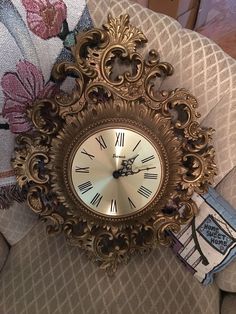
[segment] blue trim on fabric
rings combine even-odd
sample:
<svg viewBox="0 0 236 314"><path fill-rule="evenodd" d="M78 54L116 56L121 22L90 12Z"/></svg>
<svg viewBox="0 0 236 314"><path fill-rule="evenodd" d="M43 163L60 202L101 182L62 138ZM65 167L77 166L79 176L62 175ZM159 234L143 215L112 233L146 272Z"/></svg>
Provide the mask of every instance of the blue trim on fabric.
<svg viewBox="0 0 236 314"><path fill-rule="evenodd" d="M205 200L218 214L222 216L222 217L231 227L232 228L236 230L236 209L235 209L221 196L212 188L209 188L208 193L207 193L202 196Z"/></svg>

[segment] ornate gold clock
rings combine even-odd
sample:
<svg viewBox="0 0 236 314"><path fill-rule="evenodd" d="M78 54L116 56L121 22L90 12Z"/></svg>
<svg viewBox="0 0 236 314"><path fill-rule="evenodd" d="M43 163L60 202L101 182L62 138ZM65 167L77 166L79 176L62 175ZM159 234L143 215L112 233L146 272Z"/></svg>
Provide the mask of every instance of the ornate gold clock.
<svg viewBox="0 0 236 314"><path fill-rule="evenodd" d="M145 59L136 51L137 46L147 41L143 33L129 24L129 17L125 15L115 19L109 16L107 24L101 29L94 29L78 35L76 44L72 49L74 63L64 62L55 65L52 74L56 80L62 81L71 76L76 84L70 93L62 91L52 99L38 99L27 113L34 126L34 132L18 136L13 163L19 185L27 191L27 199L29 206L45 220L49 221L47 227L48 233L64 232L69 243L85 249L91 259L109 272L114 272L121 261L127 262L132 254L145 252L155 247L158 243L169 244L168 231L178 231L181 225L188 222L197 211L196 205L191 199L193 192L203 193L212 182L216 169L214 161L214 149L209 144L213 129L202 129L196 119L200 116L196 111L197 103L195 98L182 88L171 91L160 91L155 88L157 80L173 73L172 65L160 61L158 54L153 49Z"/></svg>

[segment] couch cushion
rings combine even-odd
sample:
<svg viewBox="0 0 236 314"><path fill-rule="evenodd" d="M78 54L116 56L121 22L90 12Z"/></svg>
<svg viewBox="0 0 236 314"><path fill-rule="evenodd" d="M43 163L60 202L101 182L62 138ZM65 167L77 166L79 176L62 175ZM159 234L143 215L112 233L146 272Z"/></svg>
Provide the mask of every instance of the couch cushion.
<svg viewBox="0 0 236 314"><path fill-rule="evenodd" d="M225 295L223 300L221 310L221 314L235 314L236 304L236 294L229 294Z"/></svg>
<svg viewBox="0 0 236 314"><path fill-rule="evenodd" d="M0 234L0 272L5 263L9 253L9 245L1 233Z"/></svg>
<svg viewBox="0 0 236 314"><path fill-rule="evenodd" d="M220 272L217 274L215 279L217 284L221 290L229 292L236 292L236 261L232 261L222 272Z"/></svg>
<svg viewBox="0 0 236 314"><path fill-rule="evenodd" d="M0 210L0 231L4 236L7 240L10 245L13 245L22 239L36 223L38 220L38 216L24 203L20 203L14 202L9 209L4 210Z"/></svg>
<svg viewBox="0 0 236 314"><path fill-rule="evenodd" d="M103 270L99 270L78 248L68 246L63 236L48 236L45 232L45 225L39 222L24 239L12 247L8 260L0 276L0 313L11 314L29 313L33 314L74 313L101 314L120 313L177 314L219 314L219 288L214 284L208 287L204 287L192 277L169 249L161 248L154 250L151 254L143 256L135 256L128 265L121 265L114 277L109 277Z"/></svg>
<svg viewBox="0 0 236 314"><path fill-rule="evenodd" d="M224 197L235 209L235 214L236 212L236 167L234 167L224 178L216 187L216 191ZM236 139L235 142L236 144Z"/></svg>

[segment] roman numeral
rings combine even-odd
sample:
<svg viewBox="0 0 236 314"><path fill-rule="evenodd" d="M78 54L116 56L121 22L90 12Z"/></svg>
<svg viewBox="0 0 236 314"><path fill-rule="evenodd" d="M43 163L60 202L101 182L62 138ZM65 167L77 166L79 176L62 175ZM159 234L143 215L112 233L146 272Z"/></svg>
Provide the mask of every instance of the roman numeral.
<svg viewBox="0 0 236 314"><path fill-rule="evenodd" d="M92 160L94 160L92 159L96 157L95 156L91 154L89 154L84 148L81 152L81 153L86 155Z"/></svg>
<svg viewBox="0 0 236 314"><path fill-rule="evenodd" d="M148 198L152 193L152 191L151 191L145 187L143 186L141 186L138 190L137 192L143 196L143 197Z"/></svg>
<svg viewBox="0 0 236 314"><path fill-rule="evenodd" d="M152 155L148 157L140 161L143 163L145 163L155 158L154 155Z"/></svg>
<svg viewBox="0 0 236 314"><path fill-rule="evenodd" d="M106 143L105 142L103 137L101 136L97 137L99 138L95 138L96 140L100 145L101 150L104 149L108 148L107 147Z"/></svg>
<svg viewBox="0 0 236 314"><path fill-rule="evenodd" d="M81 167L77 166L76 165L75 172L84 173L89 173L89 167Z"/></svg>
<svg viewBox="0 0 236 314"><path fill-rule="evenodd" d="M84 183L78 186L78 187L82 194L86 193L93 188L93 186L91 182L89 181L88 181Z"/></svg>
<svg viewBox="0 0 236 314"><path fill-rule="evenodd" d="M113 213L117 213L117 205L116 200L111 199L113 200L111 200L110 212Z"/></svg>
<svg viewBox="0 0 236 314"><path fill-rule="evenodd" d="M157 179L157 176L159 175L152 173L144 173L144 179Z"/></svg>
<svg viewBox="0 0 236 314"><path fill-rule="evenodd" d="M130 198L128 197L129 204L131 209L136 208L135 204L134 204Z"/></svg>
<svg viewBox="0 0 236 314"><path fill-rule="evenodd" d="M103 196L98 193L97 192L93 198L90 203L95 206L98 207L100 202L101 202L101 201L103 197Z"/></svg>
<svg viewBox="0 0 236 314"><path fill-rule="evenodd" d="M138 146L140 144L141 140L140 139L133 149L134 152L135 150Z"/></svg>
<svg viewBox="0 0 236 314"><path fill-rule="evenodd" d="M116 133L116 139L115 146L123 147L124 145L124 135L126 135L122 132L118 132L120 133Z"/></svg>

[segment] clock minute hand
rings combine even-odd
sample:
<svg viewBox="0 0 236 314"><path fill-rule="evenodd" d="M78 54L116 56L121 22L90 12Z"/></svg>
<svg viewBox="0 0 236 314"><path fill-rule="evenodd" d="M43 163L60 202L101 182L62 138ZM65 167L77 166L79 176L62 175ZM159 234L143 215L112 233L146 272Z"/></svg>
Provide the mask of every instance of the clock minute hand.
<svg viewBox="0 0 236 314"><path fill-rule="evenodd" d="M131 175L132 174L135 174L140 172L142 171L146 171L157 168L155 167L149 167L145 168L138 169L135 171L136 170L132 171Z"/></svg>
<svg viewBox="0 0 236 314"><path fill-rule="evenodd" d="M135 171L130 170L132 169L122 168L118 169L118 170L113 172L113 177L117 179L117 178L127 176L136 174L140 172L141 171L146 171L157 168L155 167L148 167L146 168L138 169Z"/></svg>

